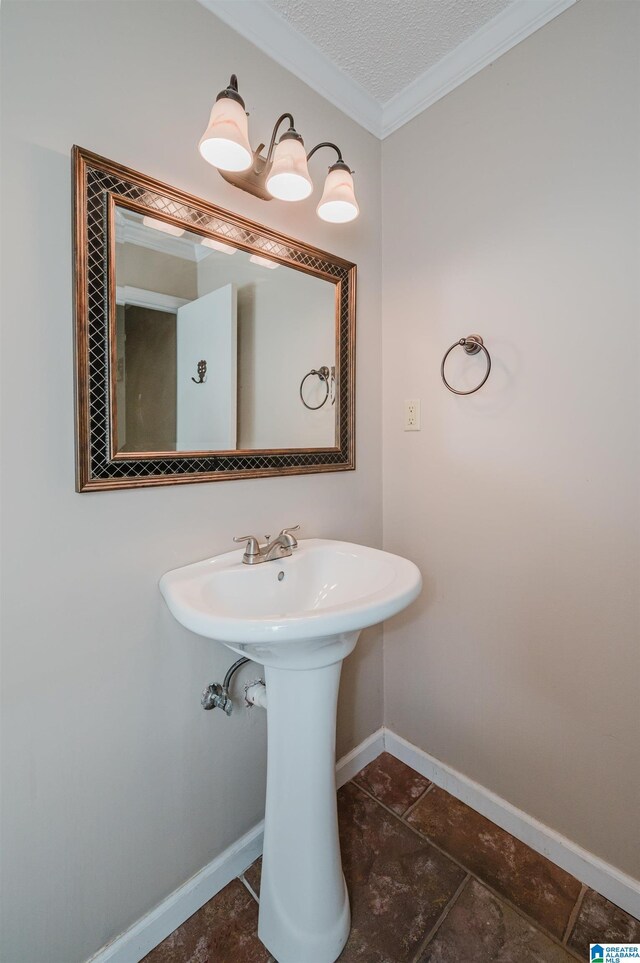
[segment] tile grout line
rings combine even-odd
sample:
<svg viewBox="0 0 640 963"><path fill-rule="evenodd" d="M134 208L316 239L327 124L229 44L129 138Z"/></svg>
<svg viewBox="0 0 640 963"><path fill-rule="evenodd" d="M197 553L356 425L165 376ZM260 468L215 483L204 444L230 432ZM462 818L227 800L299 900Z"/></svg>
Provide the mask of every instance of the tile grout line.
<svg viewBox="0 0 640 963"><path fill-rule="evenodd" d="M412 963L420 963L423 955L429 944L447 918L450 912L472 877L468 872L462 881L438 918L436 922L420 945L417 951L412 959Z"/></svg>
<svg viewBox="0 0 640 963"><path fill-rule="evenodd" d="M578 960L583 963L583 957L566 945L563 941L527 912L513 903L510 899L502 894L489 883L439 846L435 841L412 826L401 818L400 820L403 824L417 833L419 837L424 839L467 872L477 882L491 893L501 903L510 908L522 919L557 945L563 948Z"/></svg>
<svg viewBox="0 0 640 963"><path fill-rule="evenodd" d="M429 837L404 820L377 798L357 784L353 783L358 789L400 822L415 835L426 842L478 882L482 886L491 892L494 897L509 907L520 917L550 939L557 945L565 949L576 959L583 963L583 958L569 947L564 945L558 937L499 892L489 883L471 870Z"/></svg>
<svg viewBox="0 0 640 963"><path fill-rule="evenodd" d="M417 799L413 801L400 817L403 821L411 812L424 798L434 787L434 783L430 782L426 788L420 795Z"/></svg>
<svg viewBox="0 0 640 963"><path fill-rule="evenodd" d="M566 946L576 924L588 887L582 883L582 887L569 918L563 938L563 944Z"/></svg>
<svg viewBox="0 0 640 963"><path fill-rule="evenodd" d="M258 896L252 887L243 874L236 878L244 885L251 895L257 904L259 905L260 901Z"/></svg>

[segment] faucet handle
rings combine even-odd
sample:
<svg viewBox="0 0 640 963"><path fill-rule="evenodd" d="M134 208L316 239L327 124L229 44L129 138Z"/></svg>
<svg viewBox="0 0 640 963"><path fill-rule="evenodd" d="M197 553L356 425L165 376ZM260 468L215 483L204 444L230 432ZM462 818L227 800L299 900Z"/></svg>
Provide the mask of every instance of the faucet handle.
<svg viewBox="0 0 640 963"><path fill-rule="evenodd" d="M288 535L293 532L301 530L300 529L300 525L298 525L288 528L283 528L280 533L280 535Z"/></svg>
<svg viewBox="0 0 640 963"><path fill-rule="evenodd" d="M298 531L300 528L300 524L289 528L285 528L280 532L280 536L285 538L290 549L296 548L298 543L295 537L291 533Z"/></svg>
<svg viewBox="0 0 640 963"><path fill-rule="evenodd" d="M246 542L245 557L251 557L256 556L260 554L260 549L258 539L251 535L247 535L245 536L237 536L233 538L233 541L237 543Z"/></svg>

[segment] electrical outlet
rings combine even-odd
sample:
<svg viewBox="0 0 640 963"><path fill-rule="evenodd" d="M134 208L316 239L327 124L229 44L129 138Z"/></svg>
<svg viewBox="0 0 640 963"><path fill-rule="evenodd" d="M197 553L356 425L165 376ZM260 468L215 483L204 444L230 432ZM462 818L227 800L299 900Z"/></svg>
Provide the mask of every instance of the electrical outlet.
<svg viewBox="0 0 640 963"><path fill-rule="evenodd" d="M419 431L421 428L420 413L420 399L413 399L404 401L404 431Z"/></svg>

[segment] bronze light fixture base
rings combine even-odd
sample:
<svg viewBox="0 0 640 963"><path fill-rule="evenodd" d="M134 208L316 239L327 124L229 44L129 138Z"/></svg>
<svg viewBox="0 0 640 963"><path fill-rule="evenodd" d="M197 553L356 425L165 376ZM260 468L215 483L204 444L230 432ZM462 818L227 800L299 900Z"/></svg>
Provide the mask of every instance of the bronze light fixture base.
<svg viewBox="0 0 640 963"><path fill-rule="evenodd" d="M273 199L266 187L266 181L272 165L261 153L266 145L260 144L253 154L253 164L247 171L235 172L218 169L219 174L230 184L245 191L262 200L269 201Z"/></svg>

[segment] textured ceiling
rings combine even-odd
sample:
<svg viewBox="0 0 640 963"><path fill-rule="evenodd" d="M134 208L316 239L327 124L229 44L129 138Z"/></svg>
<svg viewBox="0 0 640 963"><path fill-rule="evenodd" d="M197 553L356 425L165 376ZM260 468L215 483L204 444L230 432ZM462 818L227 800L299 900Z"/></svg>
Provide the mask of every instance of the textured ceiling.
<svg viewBox="0 0 640 963"><path fill-rule="evenodd" d="M301 33L380 103L384 104L467 39L508 6L511 0L269 0L270 6L286 21Z"/></svg>

